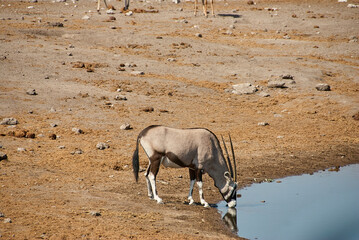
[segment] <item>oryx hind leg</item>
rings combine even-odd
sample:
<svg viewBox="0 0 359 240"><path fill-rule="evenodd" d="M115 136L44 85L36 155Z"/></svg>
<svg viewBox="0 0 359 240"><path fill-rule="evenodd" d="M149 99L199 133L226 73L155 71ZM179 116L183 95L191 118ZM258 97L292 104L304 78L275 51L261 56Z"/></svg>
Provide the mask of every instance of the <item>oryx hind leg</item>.
<svg viewBox="0 0 359 240"><path fill-rule="evenodd" d="M158 196L156 186L156 177L158 173L161 161L162 156L160 154L154 153L150 158L150 163L148 172L149 172L147 177L148 177L151 187L153 199L157 201L157 203L163 203L162 199Z"/></svg>
<svg viewBox="0 0 359 240"><path fill-rule="evenodd" d="M152 199L153 199L153 195L152 188L150 180L148 176L150 171L150 167L151 165L150 162L146 171L145 176L147 184L148 192L148 196Z"/></svg>

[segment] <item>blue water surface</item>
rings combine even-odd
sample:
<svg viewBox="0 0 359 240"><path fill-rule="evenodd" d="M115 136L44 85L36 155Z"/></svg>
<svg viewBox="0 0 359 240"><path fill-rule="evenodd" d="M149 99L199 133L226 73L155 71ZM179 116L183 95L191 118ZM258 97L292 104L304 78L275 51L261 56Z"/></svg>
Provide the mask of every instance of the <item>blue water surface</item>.
<svg viewBox="0 0 359 240"><path fill-rule="evenodd" d="M268 183L254 184L251 186L237 191L243 196L237 199L237 208L236 215L237 227L235 230L239 236L250 239L269 240L338 240L359 240L359 164L341 167L339 172L331 171L321 171L311 175L307 174L300 176L289 177ZM223 217L227 212L226 202L220 202L217 206Z"/></svg>

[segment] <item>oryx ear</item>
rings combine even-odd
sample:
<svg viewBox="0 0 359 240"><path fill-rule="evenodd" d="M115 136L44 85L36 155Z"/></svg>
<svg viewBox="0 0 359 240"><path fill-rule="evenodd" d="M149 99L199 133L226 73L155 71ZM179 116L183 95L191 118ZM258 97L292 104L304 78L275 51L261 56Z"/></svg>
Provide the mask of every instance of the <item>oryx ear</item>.
<svg viewBox="0 0 359 240"><path fill-rule="evenodd" d="M230 173L227 171L224 173L224 176L228 182L229 180L230 182L231 178Z"/></svg>

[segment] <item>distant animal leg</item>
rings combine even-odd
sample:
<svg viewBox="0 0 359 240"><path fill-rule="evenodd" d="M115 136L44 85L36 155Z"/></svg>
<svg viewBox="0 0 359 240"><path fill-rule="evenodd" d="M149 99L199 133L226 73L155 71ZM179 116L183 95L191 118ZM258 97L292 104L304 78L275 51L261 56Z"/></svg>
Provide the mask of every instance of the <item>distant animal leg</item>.
<svg viewBox="0 0 359 240"><path fill-rule="evenodd" d="M158 196L156 186L156 177L158 173L161 161L162 156L158 154L154 153L154 155L150 157L150 161L149 172L148 176L150 183L152 191L153 197L153 199L157 201L157 203L163 203L161 198Z"/></svg>
<svg viewBox="0 0 359 240"><path fill-rule="evenodd" d="M189 205L192 205L194 202L193 197L192 197L194 185L196 181L195 178L196 180L196 175L195 170L191 169L189 169L190 181L190 188L188 197L189 203Z"/></svg>
<svg viewBox="0 0 359 240"><path fill-rule="evenodd" d="M204 15L207 17L207 0L202 0L203 10Z"/></svg>
<svg viewBox="0 0 359 240"><path fill-rule="evenodd" d="M125 3L124 10L128 10L129 8L130 0L125 0Z"/></svg>
<svg viewBox="0 0 359 240"><path fill-rule="evenodd" d="M202 174L201 170L197 170L196 173L197 187L198 185L199 191L200 201L203 206L204 204L204 207L209 207L209 204L204 200L203 191L203 189Z"/></svg>
<svg viewBox="0 0 359 240"><path fill-rule="evenodd" d="M194 5L194 16L196 16L197 10L197 0L195 0Z"/></svg>
<svg viewBox="0 0 359 240"><path fill-rule="evenodd" d="M100 10L100 1L102 0L98 0L97 11L98 13Z"/></svg>
<svg viewBox="0 0 359 240"><path fill-rule="evenodd" d="M149 177L148 177L150 169L151 164L149 162L149 165L146 171L145 175L147 184L148 192L148 196L152 199L153 199L153 195L151 183Z"/></svg>
<svg viewBox="0 0 359 240"><path fill-rule="evenodd" d="M211 6L212 12L212 16L216 16L214 14L214 7L213 2L215 1L211 0Z"/></svg>

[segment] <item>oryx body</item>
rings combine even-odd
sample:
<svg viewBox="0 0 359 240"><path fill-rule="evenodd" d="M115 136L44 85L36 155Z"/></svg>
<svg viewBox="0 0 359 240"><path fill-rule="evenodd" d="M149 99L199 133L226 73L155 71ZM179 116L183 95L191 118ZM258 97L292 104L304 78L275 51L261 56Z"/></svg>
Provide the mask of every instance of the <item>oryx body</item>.
<svg viewBox="0 0 359 240"><path fill-rule="evenodd" d="M202 174L207 172L214 181L214 184L218 189L230 207L236 206L236 194L237 184L233 180L233 173L231 165L228 167L218 140L214 133L206 129L199 128L189 129L178 129L161 126L149 126L140 132L137 139L136 149L133 155L133 168L135 177L137 182L139 167L139 161L138 152L140 143L149 159L149 165L145 174L148 188L148 195L159 203L162 203L162 199L158 196L156 188L156 177L161 163L166 167L185 167L189 168L190 174L190 190L188 198L190 200L190 204L193 203L192 194L194 184L196 179L199 189L201 202L205 207L209 204L203 199L202 184Z"/></svg>

